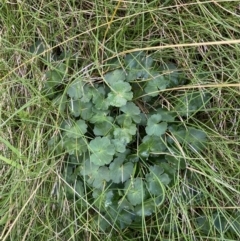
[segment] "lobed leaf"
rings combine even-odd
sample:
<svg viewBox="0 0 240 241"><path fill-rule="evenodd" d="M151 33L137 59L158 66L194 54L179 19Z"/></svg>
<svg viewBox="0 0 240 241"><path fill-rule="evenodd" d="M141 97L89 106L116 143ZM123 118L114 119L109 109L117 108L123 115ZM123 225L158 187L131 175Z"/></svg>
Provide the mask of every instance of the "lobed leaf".
<svg viewBox="0 0 240 241"><path fill-rule="evenodd" d="M123 153L127 150L126 149L127 143L123 140L116 139L112 139L111 141L115 148L116 152Z"/></svg>
<svg viewBox="0 0 240 241"><path fill-rule="evenodd" d="M135 214L142 217L143 216L148 216L152 215L155 211L156 205L152 197L151 199L147 200L142 204L137 205L134 209Z"/></svg>
<svg viewBox="0 0 240 241"><path fill-rule="evenodd" d="M126 78L126 74L124 70L120 69L116 69L116 70L109 72L104 75L104 80L111 86L112 86L118 82L122 82L123 84L123 82Z"/></svg>
<svg viewBox="0 0 240 241"><path fill-rule="evenodd" d="M150 96L154 97L158 95L158 90L163 90L167 88L167 84L168 84L167 80L161 75L157 72L155 71L151 71L150 73L149 80L147 82L145 89L144 89L146 93Z"/></svg>
<svg viewBox="0 0 240 241"><path fill-rule="evenodd" d="M130 118L132 120L136 123L140 123L141 119L140 114L140 110L138 106L137 106L132 102L127 102L127 104L121 107L120 110L121 111L126 114L123 116L126 118Z"/></svg>
<svg viewBox="0 0 240 241"><path fill-rule="evenodd" d="M156 196L163 195L165 191L164 186L169 184L171 180L167 174L162 172L164 172L164 169L158 165L153 165L155 166L150 166L149 171L150 169L150 173L146 174L147 187L148 187L149 192L153 195L158 195Z"/></svg>
<svg viewBox="0 0 240 241"><path fill-rule="evenodd" d="M204 149L207 140L207 136L206 133L201 130L190 127L187 129L186 129L183 127L177 128L173 126L170 129L171 132L178 141L191 149L195 151L199 151L203 149Z"/></svg>
<svg viewBox="0 0 240 241"><path fill-rule="evenodd" d="M145 200L146 196L145 184L141 178L133 178L135 179L131 180L126 181L126 182L124 186L125 188L125 192L130 203L135 206L136 205L140 204Z"/></svg>
<svg viewBox="0 0 240 241"><path fill-rule="evenodd" d="M182 116L186 116L187 117L200 109L201 109L208 103L211 98L211 95L208 93L202 93L198 91L199 92L195 92L187 93L183 96L177 99L175 106L175 110Z"/></svg>
<svg viewBox="0 0 240 241"><path fill-rule="evenodd" d="M94 201L94 207L95 205L98 209L103 211L111 205L112 205L114 196L113 190L103 191L99 189L94 189L92 195L95 200Z"/></svg>
<svg viewBox="0 0 240 241"><path fill-rule="evenodd" d="M92 108L92 104L91 102L87 103L85 103L78 99L79 100L76 100L70 99L68 106L70 111L73 115L75 117L79 117L80 115L82 119L86 120L90 120L94 113L93 112Z"/></svg>
<svg viewBox="0 0 240 241"><path fill-rule="evenodd" d="M79 120L75 122L73 126L69 125L65 125L64 132L65 130L66 136L67 136L71 138L78 138L83 136L87 131L87 126L84 120Z"/></svg>
<svg viewBox="0 0 240 241"><path fill-rule="evenodd" d="M117 158L110 164L109 168L110 172L110 177L114 184L115 183L123 183L128 179L129 179L133 171L134 166L132 162L123 163L121 159Z"/></svg>
<svg viewBox="0 0 240 241"><path fill-rule="evenodd" d="M86 180L88 184L89 184L96 188L100 189L104 186L106 182L110 181L109 172L109 171L108 167L104 166L103 167L99 167L99 165L96 165L88 160L85 160L82 165L81 167L80 174L85 177Z"/></svg>
<svg viewBox="0 0 240 241"><path fill-rule="evenodd" d="M90 156L90 159L95 165L102 166L111 162L115 153L115 149L113 144L111 144L109 139L105 137L96 137L95 139L91 140L89 144L89 148L92 153Z"/></svg>
<svg viewBox="0 0 240 241"><path fill-rule="evenodd" d="M132 125L121 127L123 128L117 127L115 128L113 134L115 139L117 139L121 142L123 143L127 143L131 142L132 138L132 136L136 134L137 129L135 124L130 124Z"/></svg>
<svg viewBox="0 0 240 241"><path fill-rule="evenodd" d="M92 101L94 105L95 108L99 110L107 110L109 106L109 104L107 100L105 94L106 96L106 92L104 88L103 87L99 87L96 92L93 96Z"/></svg>
<svg viewBox="0 0 240 241"><path fill-rule="evenodd" d="M161 115L159 114L155 114L150 117L147 122L147 127L145 129L147 134L151 136L151 135L160 136L166 132L168 124L166 123L168 122L163 122L159 123L162 119Z"/></svg>
<svg viewBox="0 0 240 241"><path fill-rule="evenodd" d="M87 141L85 139L81 138L70 138L65 136L61 141L62 148L63 146L65 150L68 154L73 155L73 154L79 156L86 152L88 150Z"/></svg>
<svg viewBox="0 0 240 241"><path fill-rule="evenodd" d="M93 131L96 136L105 136L112 130L113 126L114 125L110 122L98 122L96 123L95 123Z"/></svg>
<svg viewBox="0 0 240 241"><path fill-rule="evenodd" d="M81 99L84 93L83 86L84 88L85 83L83 79L81 78L79 78L74 81L68 86L67 93L71 99L76 100Z"/></svg>
<svg viewBox="0 0 240 241"><path fill-rule="evenodd" d="M108 94L107 100L111 106L120 107L126 105L127 101L128 101L132 100L133 96L133 94L131 91L131 86L129 83L123 82L116 82L111 85L111 90L113 90L109 93Z"/></svg>

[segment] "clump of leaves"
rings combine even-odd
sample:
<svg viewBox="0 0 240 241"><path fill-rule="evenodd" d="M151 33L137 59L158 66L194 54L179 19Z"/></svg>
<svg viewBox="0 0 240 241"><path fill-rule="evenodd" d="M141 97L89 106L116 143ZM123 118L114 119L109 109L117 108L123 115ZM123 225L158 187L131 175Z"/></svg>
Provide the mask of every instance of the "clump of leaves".
<svg viewBox="0 0 240 241"><path fill-rule="evenodd" d="M114 69L104 75L102 83L87 83L82 76L67 85L62 93L64 104L61 109L62 113L70 113L70 117L60 125L61 133L58 138L49 141L49 148L56 148L57 154L68 153L67 163L65 169L65 179L77 194L91 196L88 201L92 200L92 204L103 216L94 218L92 222L99 222L99 227L106 229L110 223L115 223L120 229L128 226L143 216L148 216L152 214L164 203L166 195L166 187L171 188L180 172L185 169L187 164L184 159L179 158L179 148L194 152L201 151L205 148L207 137L203 131L181 123L178 116L185 117L188 110L197 111L209 101L210 97L206 95L203 99L196 92L188 103L186 97L173 104L174 108L172 110L161 108L159 100L159 91L184 84L186 81L173 63L161 67L149 56L142 52L127 54L121 64L114 61ZM64 81L63 70L47 72L48 79L44 90L48 90L52 100L56 86ZM189 109L185 109L187 103Z"/></svg>

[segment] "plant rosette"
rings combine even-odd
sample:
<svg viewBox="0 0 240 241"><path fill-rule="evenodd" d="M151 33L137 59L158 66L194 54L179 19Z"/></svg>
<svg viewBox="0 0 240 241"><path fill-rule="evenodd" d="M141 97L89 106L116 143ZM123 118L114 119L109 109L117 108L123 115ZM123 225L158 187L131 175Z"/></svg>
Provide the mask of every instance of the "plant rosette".
<svg viewBox="0 0 240 241"><path fill-rule="evenodd" d="M58 155L67 154L65 167L63 175L68 185L73 187L68 189L69 198L73 197L88 196L88 201L103 215L94 217L93 222L98 222L101 229L105 230L111 223L115 223L120 228L126 227L137 221L139 217L152 215L166 200L166 192L174 183L179 172L186 168L187 163L181 156L180 147L193 153L201 151L205 148L207 139L206 133L186 123L181 122L179 116L184 118L197 112L209 101L210 95L201 93L191 93L178 99L172 103L173 108L171 110L161 107L159 93L163 90L185 84L186 82L183 76L174 64L170 63L162 67L157 65L153 58L142 52L137 52L126 55L121 64L114 60L109 65L111 70L104 75L102 83L87 83L83 77L78 77L59 92L59 87L64 81L63 69L65 65L61 65L59 70L50 70L47 74L48 79L45 86L44 91L50 94L51 100L58 106L61 113L68 117L60 124L61 134L51 139L48 144L50 149L54 149Z"/></svg>

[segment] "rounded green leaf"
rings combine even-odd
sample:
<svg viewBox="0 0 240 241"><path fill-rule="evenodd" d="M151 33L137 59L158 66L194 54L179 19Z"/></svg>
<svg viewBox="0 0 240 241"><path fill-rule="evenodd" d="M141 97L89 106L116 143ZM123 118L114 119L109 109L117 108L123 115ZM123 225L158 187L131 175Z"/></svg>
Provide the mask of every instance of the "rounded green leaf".
<svg viewBox="0 0 240 241"><path fill-rule="evenodd" d="M135 124L130 124L132 125L121 127L123 128L117 127L115 128L113 134L115 139L117 139L121 142L124 143L128 143L132 140L132 136L136 134L137 129Z"/></svg>
<svg viewBox="0 0 240 241"><path fill-rule="evenodd" d="M87 151L88 147L87 146L87 141L82 138L70 138L66 136L61 140L61 144L64 148L67 153L71 155L72 154L78 155L82 155L83 153Z"/></svg>
<svg viewBox="0 0 240 241"><path fill-rule="evenodd" d="M92 104L91 102L87 103L82 102L80 99L76 100L70 99L69 102L69 109L71 113L72 113L74 117L78 117L81 116L81 118L85 120L89 120L93 115L94 114L92 108Z"/></svg>
<svg viewBox="0 0 240 241"><path fill-rule="evenodd" d="M117 158L110 164L109 168L110 172L110 177L114 184L115 183L123 183L128 179L129 179L133 171L134 166L133 163L129 162L123 164L121 160Z"/></svg>
<svg viewBox="0 0 240 241"><path fill-rule="evenodd" d="M163 195L165 191L164 185L168 185L169 184L171 180L167 174L162 172L164 172L164 169L160 166L156 165L149 167L150 173L146 174L146 178L147 184L148 189L151 194L159 196L159 195Z"/></svg>
<svg viewBox="0 0 240 241"><path fill-rule="evenodd" d="M143 139L143 144L146 144L148 147L150 152L157 154L163 152L165 149L166 151L166 145L163 140L162 140L160 136L156 136L152 135L154 136L145 136Z"/></svg>
<svg viewBox="0 0 240 241"><path fill-rule="evenodd" d="M105 136L110 132L113 127L113 124L110 122L99 122L101 123L97 122L99 123L95 123L93 131L96 136Z"/></svg>
<svg viewBox="0 0 240 241"><path fill-rule="evenodd" d="M122 141L118 139L113 139L110 141L114 144L116 152L123 153L126 151L126 146L128 144L124 141Z"/></svg>
<svg viewBox="0 0 240 241"><path fill-rule="evenodd" d="M150 135L160 136L166 132L168 124L165 122L158 123L160 122L162 118L160 114L155 114L150 117L147 122L146 132L149 136Z"/></svg>
<svg viewBox="0 0 240 241"><path fill-rule="evenodd" d="M111 144L109 139L105 137L96 137L96 138L89 142L89 148L92 153L90 156L90 160L96 165L100 166L108 164L111 162L115 153L115 148L113 144Z"/></svg>
<svg viewBox="0 0 240 241"><path fill-rule="evenodd" d="M158 90L163 90L167 88L168 81L164 78L164 76L159 74L159 72L154 71L150 71L149 74L149 78L147 83L145 89L144 89L146 93L150 96L154 97L158 95Z"/></svg>
<svg viewBox="0 0 240 241"><path fill-rule="evenodd" d="M126 105L127 101L128 101L132 100L133 96L133 94L131 91L131 86L129 83L123 82L115 82L117 83L113 83L111 87L111 91L112 92L108 93L107 101L108 100L110 105L112 106L119 107Z"/></svg>
<svg viewBox="0 0 240 241"><path fill-rule="evenodd" d="M105 184L106 182L110 181L109 172L109 171L108 167L104 166L103 167L99 167L99 165L95 165L95 164L91 162L87 159L88 160L85 160L81 166L80 174L82 175L87 182L89 184L96 188L97 188L101 189Z"/></svg>
<svg viewBox="0 0 240 241"><path fill-rule="evenodd" d="M135 213L139 216L149 216L153 213L155 212L156 205L153 199L152 198L150 199L145 201L144 204L140 204L135 207L134 209Z"/></svg>
<svg viewBox="0 0 240 241"><path fill-rule="evenodd" d="M78 138L83 136L87 131L87 126L84 120L78 120L72 127L68 126L66 126L65 131L67 136L71 138Z"/></svg>
<svg viewBox="0 0 240 241"><path fill-rule="evenodd" d="M140 114L140 110L138 106L137 106L132 102L127 102L128 103L120 108L120 109L124 114L125 112L125 118L131 118L135 123L139 123L141 120Z"/></svg>
<svg viewBox="0 0 240 241"><path fill-rule="evenodd" d="M104 75L104 79L109 85L110 83L110 86L114 85L115 83L119 81L121 82L125 80L126 78L126 74L124 70L120 69L116 69L116 70L109 72Z"/></svg>
<svg viewBox="0 0 240 241"><path fill-rule="evenodd" d="M125 184L125 192L129 201L132 205L136 205L140 204L145 200L146 194L145 185L142 179L140 178L135 178L132 180L128 180Z"/></svg>
<svg viewBox="0 0 240 241"><path fill-rule="evenodd" d="M68 86L67 93L69 96L70 97L75 100L82 98L83 94L83 87L85 83L84 83L83 79L79 78L80 79L77 79Z"/></svg>

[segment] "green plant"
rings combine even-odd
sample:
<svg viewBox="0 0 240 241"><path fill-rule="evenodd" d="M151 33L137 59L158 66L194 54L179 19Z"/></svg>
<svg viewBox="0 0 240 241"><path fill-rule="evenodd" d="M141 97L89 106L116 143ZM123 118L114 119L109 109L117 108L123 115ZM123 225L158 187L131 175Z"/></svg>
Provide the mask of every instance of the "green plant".
<svg viewBox="0 0 240 241"><path fill-rule="evenodd" d="M49 142L49 148L54 150L59 155L66 153L66 162L63 173L67 183L66 187L68 195L91 203L101 214L94 217L93 222L98 222L100 227L104 230L112 223L121 228L128 226L142 217L148 216L155 212L166 200L166 190L174 185L178 175L186 168L186 161L180 155L182 149L193 153L203 150L207 141L206 134L201 130L197 129L189 124L180 121L180 116L185 117L198 111L211 98L207 94L203 96L199 93L195 93L179 98L174 102L171 110L160 106L164 104L159 96L160 91L187 83L184 77L173 63L163 66L158 66L151 56L146 56L144 52L135 52L125 56L121 63L117 59L108 64L110 70L104 75L101 83L88 83L83 77L79 77L64 87L64 74L67 70L63 63L53 70L48 71L44 92L49 94L50 99L59 105L59 109L62 114L70 113L60 126L61 131L59 135L52 138Z"/></svg>

